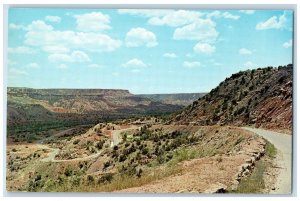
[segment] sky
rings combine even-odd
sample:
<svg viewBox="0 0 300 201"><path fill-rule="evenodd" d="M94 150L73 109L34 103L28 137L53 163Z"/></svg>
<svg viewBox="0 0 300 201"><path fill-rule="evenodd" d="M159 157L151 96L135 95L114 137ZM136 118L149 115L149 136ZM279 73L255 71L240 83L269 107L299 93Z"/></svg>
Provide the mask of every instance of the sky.
<svg viewBox="0 0 300 201"><path fill-rule="evenodd" d="M292 49L293 39L293 12L288 10L189 10L103 9L22 8L10 8L8 19L7 76L7 83L9 87L52 88L91 88L114 89L128 89L132 94L209 92L228 76L241 70L252 69L261 67L285 65L292 63L293 55Z"/></svg>

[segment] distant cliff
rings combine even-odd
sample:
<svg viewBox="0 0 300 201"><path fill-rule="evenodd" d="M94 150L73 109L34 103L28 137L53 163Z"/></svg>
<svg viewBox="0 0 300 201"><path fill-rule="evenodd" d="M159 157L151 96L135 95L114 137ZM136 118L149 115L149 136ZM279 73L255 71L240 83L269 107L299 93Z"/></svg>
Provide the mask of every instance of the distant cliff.
<svg viewBox="0 0 300 201"><path fill-rule="evenodd" d="M174 105L162 103L158 101L154 101L149 99L133 95L128 90L108 89L40 89L9 87L7 91L8 99L8 124L16 124L29 121L47 121L60 120L62 119L66 121L71 120L85 121L94 120L100 120L104 118L118 118L144 114L158 114L169 113L180 110L182 107Z"/></svg>

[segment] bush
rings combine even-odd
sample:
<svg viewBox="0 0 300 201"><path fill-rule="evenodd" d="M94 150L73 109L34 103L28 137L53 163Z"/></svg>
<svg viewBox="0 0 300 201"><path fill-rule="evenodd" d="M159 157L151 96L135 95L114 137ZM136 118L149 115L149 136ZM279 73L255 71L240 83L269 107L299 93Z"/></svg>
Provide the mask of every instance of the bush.
<svg viewBox="0 0 300 201"><path fill-rule="evenodd" d="M98 149L102 149L105 142L105 141L102 140L100 141L96 144L96 146Z"/></svg>
<svg viewBox="0 0 300 201"><path fill-rule="evenodd" d="M68 176L67 177L72 175L73 173L73 172L68 166L65 170L64 174L66 175L64 176Z"/></svg>
<svg viewBox="0 0 300 201"><path fill-rule="evenodd" d="M149 151L148 148L144 147L142 150L142 154L145 155L147 155Z"/></svg>
<svg viewBox="0 0 300 201"><path fill-rule="evenodd" d="M119 157L119 162L122 162L126 160L127 158L127 156L123 154L122 153Z"/></svg>
<svg viewBox="0 0 300 201"><path fill-rule="evenodd" d="M74 146L75 145L79 143L80 141L80 139L77 139L73 141Z"/></svg>
<svg viewBox="0 0 300 201"><path fill-rule="evenodd" d="M87 181L89 185L90 184L94 183L94 177L92 175L88 175L87 177Z"/></svg>
<svg viewBox="0 0 300 201"><path fill-rule="evenodd" d="M98 184L105 183L110 183L111 182L113 178L113 174L112 173L108 173L99 178L98 183Z"/></svg>

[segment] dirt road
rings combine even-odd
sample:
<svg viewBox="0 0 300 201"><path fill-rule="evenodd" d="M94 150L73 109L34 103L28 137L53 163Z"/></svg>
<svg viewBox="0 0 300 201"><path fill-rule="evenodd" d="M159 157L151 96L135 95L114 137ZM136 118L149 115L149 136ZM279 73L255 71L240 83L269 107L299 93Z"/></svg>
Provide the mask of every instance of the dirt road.
<svg viewBox="0 0 300 201"><path fill-rule="evenodd" d="M39 145L41 149L50 149L53 151L48 154L48 157L42 159L41 161L44 162L60 162L79 161L83 161L95 158L99 156L102 152L102 151L99 152L88 156L71 159L65 160L59 160L55 159L55 156L59 153L60 149L55 148L51 148L46 145L42 144L44 142L42 141L37 142L40 143ZM137 126L132 126L129 128L117 130L112 131L112 145L116 145L122 141L121 136L120 138L120 133L126 131L138 128ZM72 129L68 129L57 134L55 135L62 134L71 130Z"/></svg>
<svg viewBox="0 0 300 201"><path fill-rule="evenodd" d="M136 126L132 125L131 127L125 129L115 130L112 131L112 142L111 146L113 146L119 144L122 140L120 134L123 132L139 128L140 127Z"/></svg>
<svg viewBox="0 0 300 201"><path fill-rule="evenodd" d="M267 130L252 128L244 127L244 129L248 130L257 134L268 140L270 142L276 147L277 151L276 162L280 168L280 172L277 179L275 186L275 190L270 192L272 194L290 194L291 192L292 182L291 178L292 162L292 137L291 135L283 134Z"/></svg>

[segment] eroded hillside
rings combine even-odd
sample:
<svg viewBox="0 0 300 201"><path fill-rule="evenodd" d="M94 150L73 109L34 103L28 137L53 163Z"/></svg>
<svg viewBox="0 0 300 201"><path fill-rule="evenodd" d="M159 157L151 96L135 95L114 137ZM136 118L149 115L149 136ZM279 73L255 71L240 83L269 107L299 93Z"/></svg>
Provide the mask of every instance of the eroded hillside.
<svg viewBox="0 0 300 201"><path fill-rule="evenodd" d="M227 78L208 94L196 101L173 119L171 123L178 124L207 125L213 125L217 124L222 125L253 125L257 127L262 127L270 129L292 130L292 77L293 67L291 64L287 66L275 68L270 67L254 69L241 72L234 74L229 78Z"/></svg>
<svg viewBox="0 0 300 201"><path fill-rule="evenodd" d="M191 104L196 100L204 96L207 93L179 93L175 94L142 94L137 96L149 98L154 101L158 101L163 103L175 105L180 105L187 106Z"/></svg>
<svg viewBox="0 0 300 201"><path fill-rule="evenodd" d="M140 114L161 114L174 112L182 108L179 106L166 104L141 97L133 95L127 90L97 89L42 89L20 88L8 88L8 125L24 123L31 121L41 121L43 122L59 120L74 121L82 121L93 122L96 120L111 119L121 117L123 118Z"/></svg>

